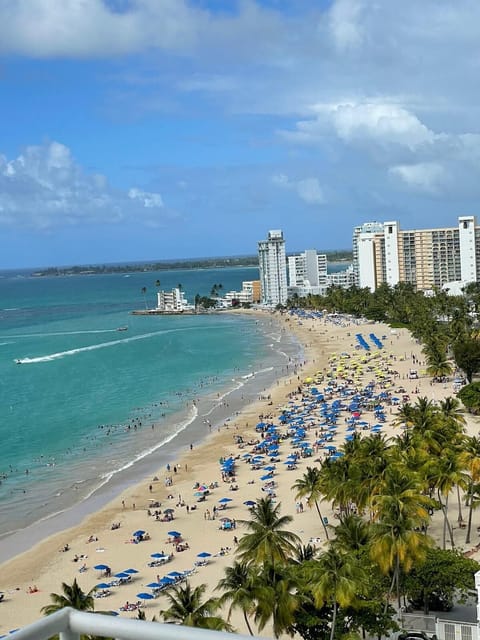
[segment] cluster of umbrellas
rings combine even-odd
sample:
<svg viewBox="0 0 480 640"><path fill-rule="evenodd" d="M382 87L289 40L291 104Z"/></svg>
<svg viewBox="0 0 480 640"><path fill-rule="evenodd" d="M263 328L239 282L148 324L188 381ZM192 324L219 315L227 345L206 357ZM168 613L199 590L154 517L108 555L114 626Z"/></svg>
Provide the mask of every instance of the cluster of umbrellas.
<svg viewBox="0 0 480 640"><path fill-rule="evenodd" d="M127 579L132 577L132 575L137 574L139 571L133 568L129 568L115 574L114 573L114 577L120 579ZM96 585L96 589L104 590L111 588L112 584L103 582ZM94 565L94 569L100 571L106 571L110 569L109 565L102 564Z"/></svg>
<svg viewBox="0 0 480 640"><path fill-rule="evenodd" d="M357 335L356 333L356 338L359 345L361 347L367 351L370 351L370 347L363 336L361 335L363 334L358 333Z"/></svg>
<svg viewBox="0 0 480 640"><path fill-rule="evenodd" d="M378 339L374 333L370 333L369 336L371 340L375 345L377 348L382 349L383 347L383 343Z"/></svg>

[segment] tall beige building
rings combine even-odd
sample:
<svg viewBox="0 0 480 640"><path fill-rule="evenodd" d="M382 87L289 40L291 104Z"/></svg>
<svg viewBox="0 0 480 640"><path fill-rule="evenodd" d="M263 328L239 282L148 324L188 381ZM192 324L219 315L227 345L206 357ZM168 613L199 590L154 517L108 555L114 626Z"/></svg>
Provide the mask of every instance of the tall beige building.
<svg viewBox="0 0 480 640"><path fill-rule="evenodd" d="M398 222L394 221L381 223L373 222L355 227L353 237L353 262L356 284L361 287L367 287L374 291L382 282L393 286L399 282L407 282L412 284L419 290L432 290L453 282L466 284L480 279L480 227L477 227L475 216L460 216L458 220L458 226L450 228L424 229L402 231Z"/></svg>

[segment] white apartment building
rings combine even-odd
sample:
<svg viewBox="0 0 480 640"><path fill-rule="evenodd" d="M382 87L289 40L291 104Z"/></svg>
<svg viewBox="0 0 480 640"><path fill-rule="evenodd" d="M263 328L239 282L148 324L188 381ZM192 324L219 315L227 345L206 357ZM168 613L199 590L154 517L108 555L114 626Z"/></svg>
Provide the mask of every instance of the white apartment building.
<svg viewBox="0 0 480 640"><path fill-rule="evenodd" d="M261 300L263 304L270 307L274 307L279 304L284 305L288 299L287 282L287 269L285 245L282 230L269 230L267 240L258 242L258 249L259 265L261 288Z"/></svg>
<svg viewBox="0 0 480 640"><path fill-rule="evenodd" d="M335 286L343 288L348 288L352 287L355 283L355 276L354 272L353 265L349 265L346 269L328 274L326 284L327 288L331 286Z"/></svg>
<svg viewBox="0 0 480 640"><path fill-rule="evenodd" d="M353 237L353 264L356 284L361 287L367 287L373 292L382 282L394 286L400 282L407 282L412 284L419 290L427 291L442 287L449 283L460 283L465 284L480 280L480 227L477 227L475 216L460 216L458 220L458 226L450 228L425 229L402 231L398 222L394 221L380 223L374 222L355 227Z"/></svg>
<svg viewBox="0 0 480 640"><path fill-rule="evenodd" d="M375 222L368 222L354 228L352 245L353 257L353 268L356 285L362 288L367 287L373 291L375 287L374 254L374 239L376 234L383 232L383 223Z"/></svg>
<svg viewBox="0 0 480 640"><path fill-rule="evenodd" d="M325 254L318 254L316 250L311 249L299 254L288 257L288 265L289 283L290 287L317 287L326 283L327 275L327 258Z"/></svg>
<svg viewBox="0 0 480 640"><path fill-rule="evenodd" d="M157 310L168 313L176 313L184 311L190 311L194 309L194 305L189 304L185 297L184 293L178 286L169 292L161 290L157 292Z"/></svg>

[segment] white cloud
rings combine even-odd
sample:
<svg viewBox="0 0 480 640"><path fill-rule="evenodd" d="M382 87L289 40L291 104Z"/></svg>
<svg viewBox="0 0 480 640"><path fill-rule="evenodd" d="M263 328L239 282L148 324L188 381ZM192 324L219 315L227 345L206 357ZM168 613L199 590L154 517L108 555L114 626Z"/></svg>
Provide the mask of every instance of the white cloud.
<svg viewBox="0 0 480 640"><path fill-rule="evenodd" d="M171 212L165 209L161 195L132 188L128 193L112 188L103 174L87 174L73 157L69 147L55 141L39 145L28 146L17 158L10 160L0 155L0 225L48 229L58 226L73 225L85 223L118 223L133 218L146 225L158 225L171 216Z"/></svg>
<svg viewBox="0 0 480 640"><path fill-rule="evenodd" d="M167 51L182 55L195 53L201 43L203 50L220 46L227 52L250 56L251 42L256 42L256 47L260 46L264 35L267 40L277 33L279 24L278 13L263 7L253 0L244 0L231 11L217 12L209 10L202 2L197 5L190 0L132 0L117 5L107 0L3 0L0 9L0 51L37 57L55 57L60 56L85 58L128 55L152 50Z"/></svg>
<svg viewBox="0 0 480 640"><path fill-rule="evenodd" d="M438 193L445 182L446 177L444 169L440 164L433 163L421 163L409 165L400 165L394 166L389 169L391 175L399 178L409 187L413 189L433 194Z"/></svg>
<svg viewBox="0 0 480 640"><path fill-rule="evenodd" d="M412 150L422 145L434 142L435 134L419 120L417 116L404 107L391 103L365 101L356 103L351 102L317 105L311 108L318 113L314 119L297 121L295 131L282 131L282 135L291 141L303 143L313 143L322 142L327 134L334 132L341 140L347 143L365 143L379 145L398 145Z"/></svg>
<svg viewBox="0 0 480 640"><path fill-rule="evenodd" d="M145 208L149 208L162 207L164 206L162 198L160 194L156 193L146 192L136 188L131 188L128 193L129 198L133 200L137 200L141 202Z"/></svg>
<svg viewBox="0 0 480 640"><path fill-rule="evenodd" d="M306 178L308 179L301 180L297 182L296 186L298 194L307 204L325 204L325 196L317 178Z"/></svg>
<svg viewBox="0 0 480 640"><path fill-rule="evenodd" d="M103 0L5 0L1 9L0 36L0 51L18 53L40 57L61 56L90 57L111 54L115 55L138 52L153 46L178 50L189 48L194 39L201 14L193 9L183 0L137 0L126 5L123 11L116 11Z"/></svg>
<svg viewBox="0 0 480 640"><path fill-rule="evenodd" d="M355 48L361 44L364 36L362 29L360 20L363 3L358 0L338 0L333 4L329 14L329 27L336 47L340 50Z"/></svg>
<svg viewBox="0 0 480 640"><path fill-rule="evenodd" d="M323 190L317 178L310 177L308 178L297 180L293 180L284 174L277 174L272 177L272 182L279 187L295 191L298 196L305 202L308 204L321 205L326 202Z"/></svg>

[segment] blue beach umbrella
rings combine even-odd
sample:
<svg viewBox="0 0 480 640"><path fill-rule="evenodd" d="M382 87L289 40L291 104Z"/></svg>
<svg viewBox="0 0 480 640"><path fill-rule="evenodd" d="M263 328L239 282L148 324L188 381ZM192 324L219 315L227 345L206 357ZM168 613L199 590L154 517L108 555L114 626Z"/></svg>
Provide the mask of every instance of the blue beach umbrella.
<svg viewBox="0 0 480 640"><path fill-rule="evenodd" d="M174 537L181 537L181 533L176 531L169 531L167 535Z"/></svg>
<svg viewBox="0 0 480 640"><path fill-rule="evenodd" d="M126 578L130 577L130 574L124 572L120 572L120 573L115 574L115 577L120 578Z"/></svg>
<svg viewBox="0 0 480 640"><path fill-rule="evenodd" d="M131 534L135 537L140 537L144 535L145 533L145 531L141 530L139 530Z"/></svg>
<svg viewBox="0 0 480 640"><path fill-rule="evenodd" d="M162 585L160 583L156 582L153 582L146 585L147 587L155 589L156 588L160 588Z"/></svg>
<svg viewBox="0 0 480 640"><path fill-rule="evenodd" d="M98 589L108 589L110 588L110 584L104 583L98 583L95 588Z"/></svg>
<svg viewBox="0 0 480 640"><path fill-rule="evenodd" d="M150 557L155 558L162 558L167 557L166 555L162 553L157 552L152 554L151 553Z"/></svg>
<svg viewBox="0 0 480 640"><path fill-rule="evenodd" d="M153 599L154 597L152 594L148 593L140 593L135 597L146 600Z"/></svg>
<svg viewBox="0 0 480 640"><path fill-rule="evenodd" d="M224 504L225 504L232 501L232 499L227 497L223 497L217 502Z"/></svg>
<svg viewBox="0 0 480 640"><path fill-rule="evenodd" d="M243 503L243 504L249 507L255 506L256 502L251 500L248 500Z"/></svg>
<svg viewBox="0 0 480 640"><path fill-rule="evenodd" d="M197 557L204 558L211 557L211 553L205 552L199 552L201 553L197 554Z"/></svg>
<svg viewBox="0 0 480 640"><path fill-rule="evenodd" d="M163 585L170 585L174 583L176 581L172 578L170 578L166 576L161 578L160 583Z"/></svg>
<svg viewBox="0 0 480 640"><path fill-rule="evenodd" d="M176 571L172 571L167 574L167 578L169 576L176 578L174 577L180 577L184 575L180 572Z"/></svg>
<svg viewBox="0 0 480 640"><path fill-rule="evenodd" d="M109 569L108 565L100 564L93 567L95 568L93 569L97 570L104 571Z"/></svg>
<svg viewBox="0 0 480 640"><path fill-rule="evenodd" d="M129 574L134 574L138 573L138 570L131 568L125 570L122 572Z"/></svg>
<svg viewBox="0 0 480 640"><path fill-rule="evenodd" d="M263 481L269 480L273 478L272 474L268 474L268 475L261 476L260 480Z"/></svg>

